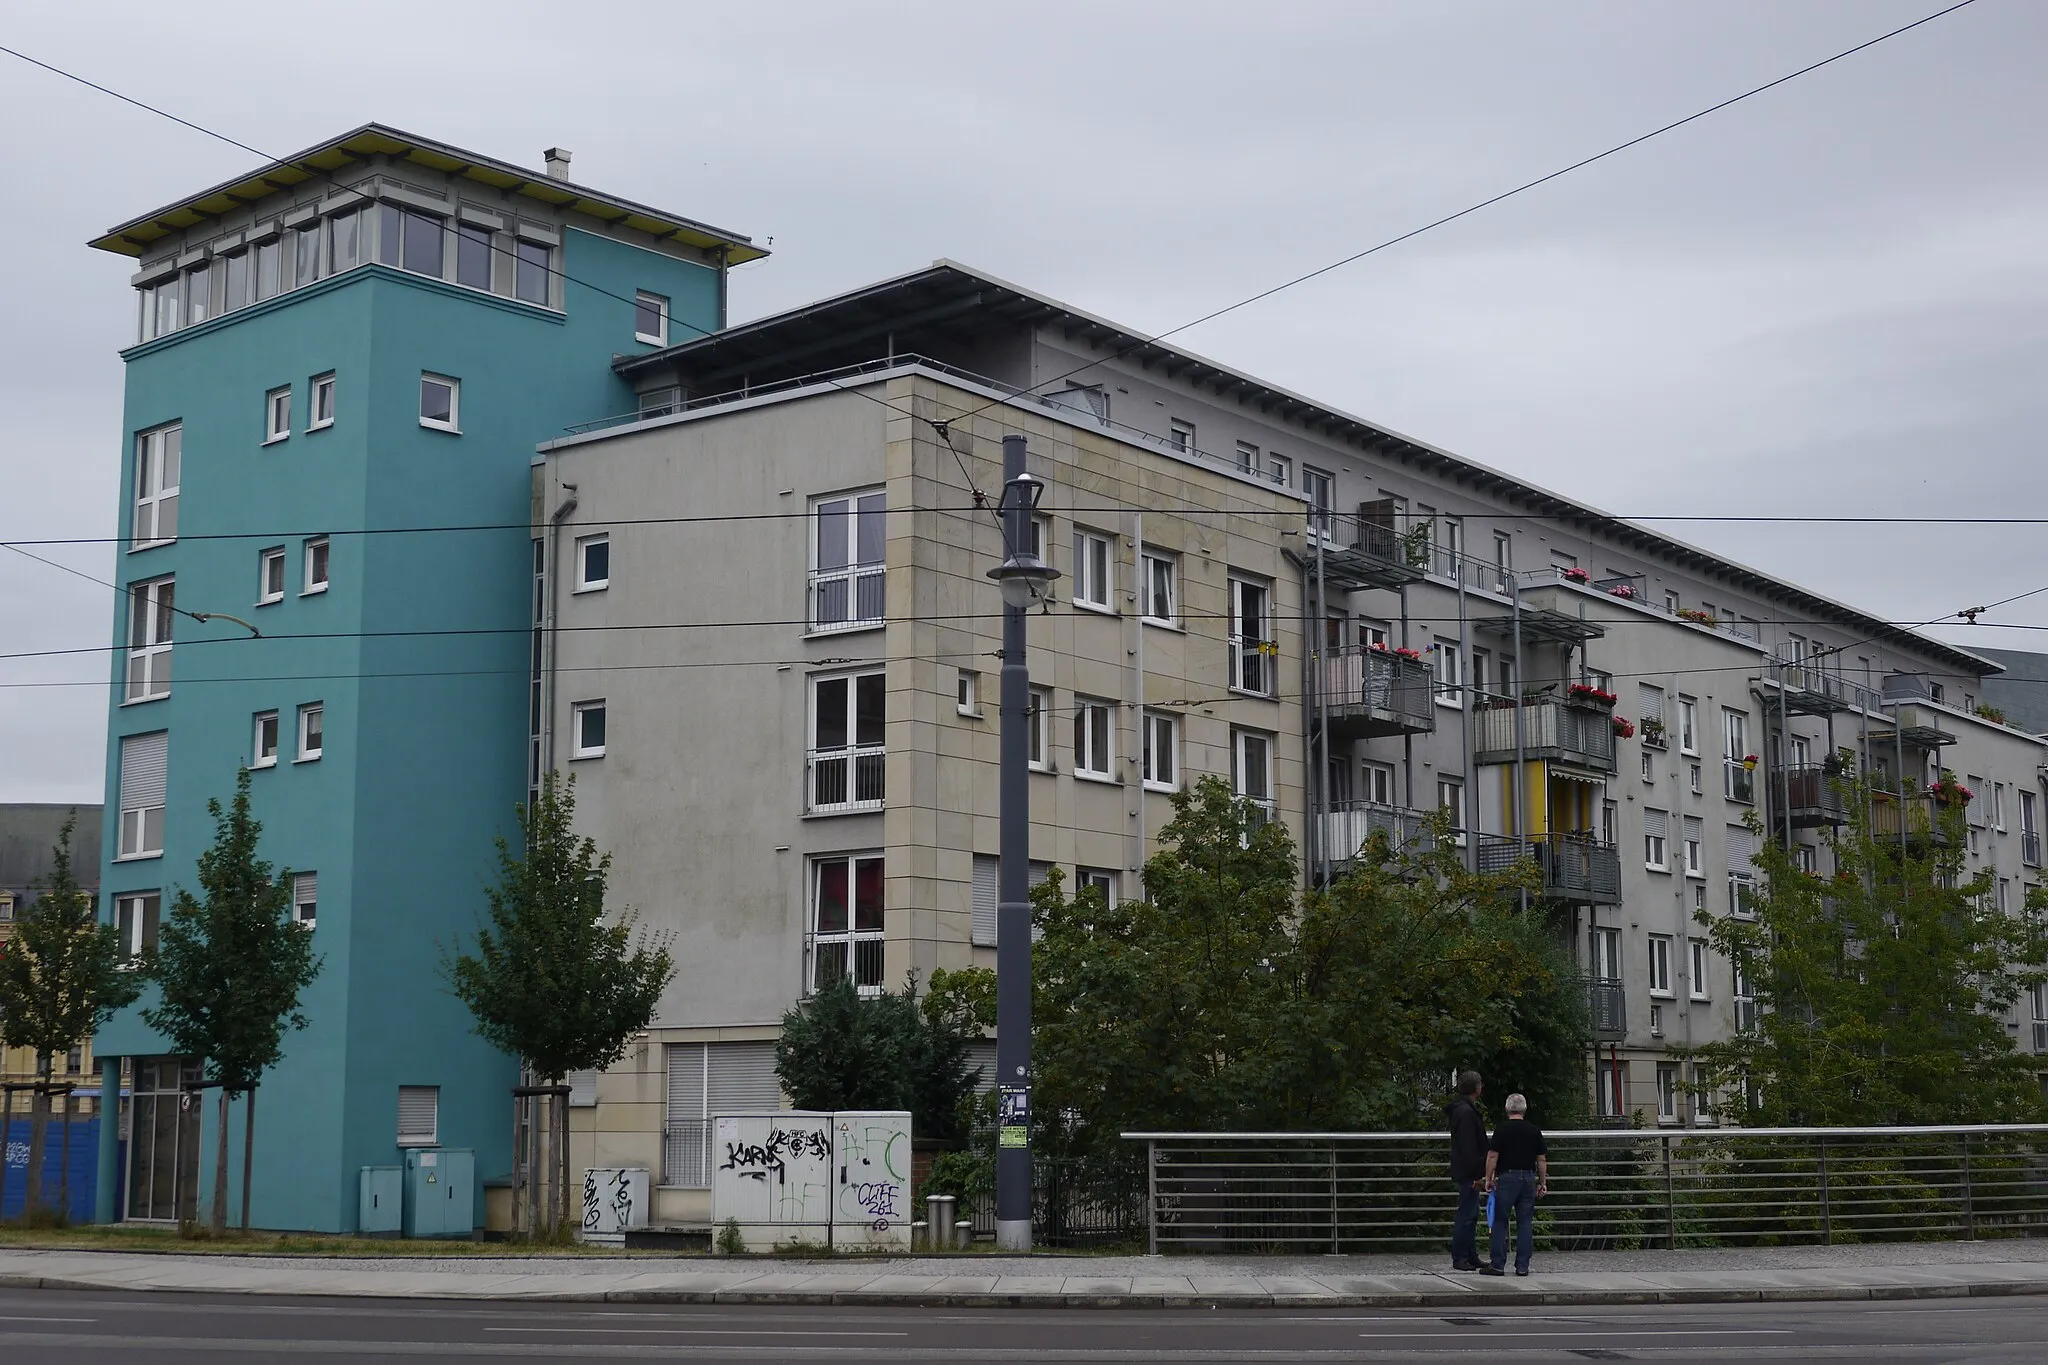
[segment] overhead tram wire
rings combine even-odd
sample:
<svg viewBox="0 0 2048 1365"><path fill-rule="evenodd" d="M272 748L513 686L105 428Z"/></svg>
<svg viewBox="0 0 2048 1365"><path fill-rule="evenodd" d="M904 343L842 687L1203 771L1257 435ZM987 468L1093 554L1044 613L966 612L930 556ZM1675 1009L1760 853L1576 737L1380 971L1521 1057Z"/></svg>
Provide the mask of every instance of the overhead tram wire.
<svg viewBox="0 0 2048 1365"><path fill-rule="evenodd" d="M1237 301L1165 331L1129 343L1111 352L1107 358L1113 360L1268 298L1536 188L1773 89L1968 7L1976 0L1958 0L1944 8L1587 157ZM1024 394L1081 374L1104 362L1096 359L1020 391ZM954 420L963 421L1000 404L991 401Z"/></svg>

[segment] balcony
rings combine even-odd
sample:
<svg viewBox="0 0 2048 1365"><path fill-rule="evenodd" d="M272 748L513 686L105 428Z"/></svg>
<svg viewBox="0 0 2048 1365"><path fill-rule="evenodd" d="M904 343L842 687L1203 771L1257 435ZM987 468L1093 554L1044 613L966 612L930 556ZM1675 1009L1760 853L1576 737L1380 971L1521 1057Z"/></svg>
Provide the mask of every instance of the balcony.
<svg viewBox="0 0 2048 1365"><path fill-rule="evenodd" d="M1433 701L1433 675L1428 664L1385 649L1346 647L1325 654L1319 662L1320 700L1334 736L1345 740L1431 732L1436 728L1436 707Z"/></svg>
<svg viewBox="0 0 2048 1365"><path fill-rule="evenodd" d="M1584 982L1587 993L1591 1028L1597 1038L1618 1040L1624 1038L1627 1032L1624 983L1619 980L1599 978L1588 978Z"/></svg>
<svg viewBox="0 0 2048 1365"><path fill-rule="evenodd" d="M884 624L885 595L885 568L881 563L813 570L809 582L809 632L815 634L879 627Z"/></svg>
<svg viewBox="0 0 2048 1365"><path fill-rule="evenodd" d="M1431 565L1431 547L1426 539L1396 530L1397 513L1378 504L1367 504L1359 517L1320 511L1313 516L1321 535L1321 564L1328 586L1345 591L1367 588L1396 589L1424 578Z"/></svg>
<svg viewBox="0 0 2048 1365"><path fill-rule="evenodd" d="M1426 853L1432 845L1424 812L1363 802L1342 802L1321 816L1322 847L1329 850L1332 862L1343 864L1355 860L1377 832L1384 833L1393 852Z"/></svg>
<svg viewBox="0 0 2048 1365"><path fill-rule="evenodd" d="M882 809L884 803L884 784L886 768L886 750L882 744L810 751L807 762L808 811L812 814L838 814Z"/></svg>
<svg viewBox="0 0 2048 1365"><path fill-rule="evenodd" d="M1793 828L1814 828L1847 824L1847 809L1838 778L1819 763L1773 767L1770 777L1770 795L1774 804L1782 802L1782 808L1774 816L1774 822L1787 818Z"/></svg>
<svg viewBox="0 0 2048 1365"><path fill-rule="evenodd" d="M1604 843L1587 833L1566 832L1520 838L1509 836L1483 836L1478 845L1478 872L1497 873L1511 870L1524 859L1534 859L1542 878L1537 893L1543 899L1580 904L1619 904L1622 898L1619 855L1615 845Z"/></svg>
<svg viewBox="0 0 2048 1365"><path fill-rule="evenodd" d="M1941 847L1949 843L1948 837L1941 827L1940 807L1928 792L1899 793L1873 792L1871 804L1871 830L1874 837L1882 841L1902 840L1909 845Z"/></svg>
<svg viewBox="0 0 2048 1365"><path fill-rule="evenodd" d="M1881 699L1873 690L1843 678L1830 655L1824 660L1809 656L1802 645L1782 645L1769 661L1768 678L1778 687L1784 710L1791 715L1823 716L1860 707L1876 708Z"/></svg>
<svg viewBox="0 0 2048 1365"><path fill-rule="evenodd" d="M1612 711L1608 707L1564 701L1525 701L1518 707L1510 699L1496 698L1477 717L1474 759L1481 764L1515 763L1517 756L1515 722L1518 711L1522 719L1521 757L1530 760L1550 760L1609 775L1617 771Z"/></svg>

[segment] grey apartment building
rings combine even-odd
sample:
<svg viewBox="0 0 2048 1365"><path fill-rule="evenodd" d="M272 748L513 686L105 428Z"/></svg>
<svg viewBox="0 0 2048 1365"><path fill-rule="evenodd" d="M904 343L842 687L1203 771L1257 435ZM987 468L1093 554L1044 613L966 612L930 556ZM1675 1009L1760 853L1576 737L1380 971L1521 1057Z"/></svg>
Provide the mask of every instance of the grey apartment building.
<svg viewBox="0 0 2048 1365"><path fill-rule="evenodd" d="M1061 574L1052 610L1032 618L1032 860L1116 896L1133 895L1177 788L1214 773L1289 827L1311 883L1337 873L1373 829L1418 838L1422 811L1449 808L1465 858L1481 869L1534 857L1589 981L1599 1042L1587 1070L1597 1112L1677 1125L1714 1122L1667 1053L1725 1035L1754 1011L1743 984L1709 948L1693 916L1744 913L1757 842L1750 815L1824 873L1823 830L1844 820L1823 768L1845 758L1901 788L1952 769L1974 789L1969 855L2013 908L2040 878L2041 740L1976 714L1990 661L973 270L943 263L802 308L617 362L640 407L543 446L535 467L534 767L576 775L580 826L614 855L614 897L674 937L679 971L646 1038L613 1070L577 1085L577 1160L657 1171L656 1222L698 1221L708 1212L707 1115L779 1101L771 1053L780 1015L820 982L848 974L864 989L994 959L999 596L985 574L1004 554L993 504L1004 433L1027 436L1031 472L1050 484L1033 536ZM2024 1046L2048 1053L2048 999L2008 1020ZM1908 837L1927 817L1907 795L1880 811Z"/></svg>

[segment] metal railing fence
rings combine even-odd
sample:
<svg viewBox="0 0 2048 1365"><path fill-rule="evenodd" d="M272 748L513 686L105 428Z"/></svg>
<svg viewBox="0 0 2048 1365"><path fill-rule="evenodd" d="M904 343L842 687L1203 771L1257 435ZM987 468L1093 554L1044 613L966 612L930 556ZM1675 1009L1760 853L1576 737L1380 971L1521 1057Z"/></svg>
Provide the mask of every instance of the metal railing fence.
<svg viewBox="0 0 2048 1365"><path fill-rule="evenodd" d="M1901 1128L1727 1129L1626 1129L1548 1133L1549 1193L1537 1206L1537 1244L1549 1250L1628 1250L2048 1235L2048 1124ZM1346 1253L1438 1249L1448 1238L1455 1203L1445 1134L1218 1134L1123 1133L1144 1150L1147 1239L1152 1252Z"/></svg>

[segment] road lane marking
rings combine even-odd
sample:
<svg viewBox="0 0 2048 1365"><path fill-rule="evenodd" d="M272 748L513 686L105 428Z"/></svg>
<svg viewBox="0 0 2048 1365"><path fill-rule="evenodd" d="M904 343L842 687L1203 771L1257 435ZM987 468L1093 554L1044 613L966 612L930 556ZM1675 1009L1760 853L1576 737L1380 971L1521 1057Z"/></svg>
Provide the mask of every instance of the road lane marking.
<svg viewBox="0 0 2048 1365"><path fill-rule="evenodd" d="M879 1337L897 1338L910 1336L908 1331L868 1331L777 1329L701 1328L551 1327L538 1326L528 1327L493 1326L483 1329L490 1332L643 1335L725 1335L775 1337Z"/></svg>
<svg viewBox="0 0 2048 1365"><path fill-rule="evenodd" d="M70 1323L90 1323L97 1322L98 1318L78 1317L31 1316L8 1316L0 1315L0 1322Z"/></svg>
<svg viewBox="0 0 2048 1365"><path fill-rule="evenodd" d="M1563 1337L1580 1338L1598 1335L1604 1338L1676 1337L1717 1336L1796 1335L1795 1329L1681 1329L1626 1331L1612 1331L1594 1327L1581 1331L1557 1331L1515 1332L1513 1338ZM1360 1333L1360 1338L1370 1340L1403 1339L1434 1339L1455 1334L1441 1331L1426 1333ZM1489 1337L1482 1340L1496 1341L1502 1338Z"/></svg>

